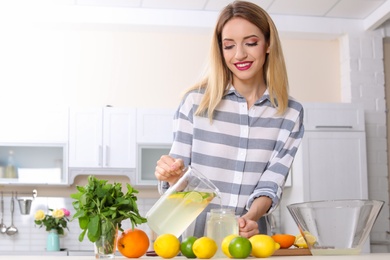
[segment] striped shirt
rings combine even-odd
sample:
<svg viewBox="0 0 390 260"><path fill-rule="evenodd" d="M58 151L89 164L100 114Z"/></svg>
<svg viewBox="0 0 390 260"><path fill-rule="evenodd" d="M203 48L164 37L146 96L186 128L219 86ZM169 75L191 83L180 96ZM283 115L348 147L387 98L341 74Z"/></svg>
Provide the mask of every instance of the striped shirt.
<svg viewBox="0 0 390 260"><path fill-rule="evenodd" d="M270 102L268 89L263 95L252 107L248 109L246 100L232 86L229 91L223 98L215 111L212 124L206 116L194 116L205 90L189 92L183 99L174 117L174 140L170 153L172 157L184 159L184 165L190 165L204 174L217 186L221 193L221 200L214 199L205 211L197 218L194 235L198 237L203 236L206 214L211 208L215 208L221 205L234 209L237 215L244 215L251 206L254 199L261 196L266 196L272 199L272 205L269 214L278 206L289 170L304 133L303 120L303 109L301 105L290 97L286 112L281 115L277 115L277 110ZM267 230L260 230L261 233L267 233Z"/></svg>

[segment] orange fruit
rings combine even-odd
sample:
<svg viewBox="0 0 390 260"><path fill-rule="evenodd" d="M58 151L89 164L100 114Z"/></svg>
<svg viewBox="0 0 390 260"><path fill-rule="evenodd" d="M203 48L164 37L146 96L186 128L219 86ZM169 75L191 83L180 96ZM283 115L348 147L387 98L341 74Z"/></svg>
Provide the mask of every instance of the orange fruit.
<svg viewBox="0 0 390 260"><path fill-rule="evenodd" d="M130 228L130 229L125 230L120 236L117 242L117 247L121 254L126 257L131 258L138 258L144 255L147 251L149 247L150 242L148 237L146 233L142 230L133 228L135 229Z"/></svg>
<svg viewBox="0 0 390 260"><path fill-rule="evenodd" d="M280 244L280 248L285 249L289 248L294 244L295 240L296 237L294 235L286 234L274 234L276 235L272 235L272 239L273 238L275 242Z"/></svg>

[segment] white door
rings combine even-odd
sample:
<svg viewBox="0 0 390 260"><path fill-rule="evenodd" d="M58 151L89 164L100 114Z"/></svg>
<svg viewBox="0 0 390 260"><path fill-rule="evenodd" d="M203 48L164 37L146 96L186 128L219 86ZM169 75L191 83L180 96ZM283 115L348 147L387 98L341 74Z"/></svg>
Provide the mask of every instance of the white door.
<svg viewBox="0 0 390 260"><path fill-rule="evenodd" d="M104 110L104 127L103 134L104 132L103 145L103 167L120 168L135 168L136 162L136 113L135 109L106 107Z"/></svg>
<svg viewBox="0 0 390 260"><path fill-rule="evenodd" d="M70 108L69 139L69 167L100 167L103 165L102 158L103 149L102 145L103 129L103 115L102 108Z"/></svg>
<svg viewBox="0 0 390 260"><path fill-rule="evenodd" d="M308 201L342 199L368 199L368 193L365 132L306 132L302 149L304 161L304 165L303 178L305 190L305 194L304 198Z"/></svg>

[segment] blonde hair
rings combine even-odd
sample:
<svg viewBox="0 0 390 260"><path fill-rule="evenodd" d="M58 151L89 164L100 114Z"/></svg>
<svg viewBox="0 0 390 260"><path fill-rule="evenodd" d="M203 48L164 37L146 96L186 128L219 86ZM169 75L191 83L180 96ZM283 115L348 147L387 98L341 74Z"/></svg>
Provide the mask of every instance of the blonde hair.
<svg viewBox="0 0 390 260"><path fill-rule="evenodd" d="M204 95L196 112L195 115L207 115L211 122L212 122L214 112L216 108L229 88L232 78L232 73L228 68L223 57L223 52L221 43L222 31L225 24L233 18L238 17L245 19L255 25L262 31L269 46L269 52L265 61L263 73L267 84L271 102L278 110L280 114L284 113L288 105L288 78L282 49L277 30L271 18L266 11L254 3L243 1L234 1L223 9L220 14L212 37L208 69L206 76L198 83L187 90L187 92L199 89L205 89Z"/></svg>

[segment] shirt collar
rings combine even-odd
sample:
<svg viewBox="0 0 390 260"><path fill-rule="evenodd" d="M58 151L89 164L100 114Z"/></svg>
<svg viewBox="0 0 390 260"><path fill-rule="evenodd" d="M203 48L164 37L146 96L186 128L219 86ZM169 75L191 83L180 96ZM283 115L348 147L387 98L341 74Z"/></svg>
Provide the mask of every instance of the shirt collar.
<svg viewBox="0 0 390 260"><path fill-rule="evenodd" d="M268 88L267 88L264 93L262 97L258 99L255 103L255 105L258 105L262 103L267 100L270 101L270 98ZM229 89L225 95L226 96L234 94L238 97L243 98L243 96L237 92L233 85L230 84L230 85Z"/></svg>

